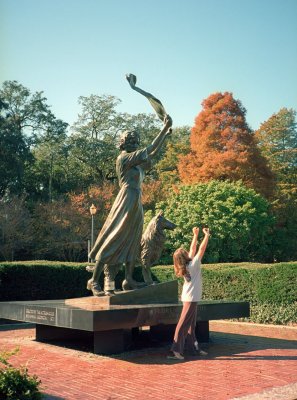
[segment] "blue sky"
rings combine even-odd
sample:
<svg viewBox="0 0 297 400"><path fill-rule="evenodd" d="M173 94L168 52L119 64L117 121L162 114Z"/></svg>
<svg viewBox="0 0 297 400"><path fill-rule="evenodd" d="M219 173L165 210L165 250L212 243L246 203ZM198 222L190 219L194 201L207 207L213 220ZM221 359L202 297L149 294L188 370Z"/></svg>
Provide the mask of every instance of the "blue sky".
<svg viewBox="0 0 297 400"><path fill-rule="evenodd" d="M131 90L125 78L126 73L131 72L137 75L139 86L152 93L161 100L176 126L193 125L195 117L201 110L201 101L216 91L229 91L242 102L247 111L247 122L254 129L283 107L297 109L297 0L42 0L0 0L0 21L1 47L0 84L6 80L16 80L34 92L43 91L56 116L71 124L76 120L79 111L78 96L110 94L122 99L118 111L134 114L141 112L150 113L152 109L147 100L139 94Z"/></svg>

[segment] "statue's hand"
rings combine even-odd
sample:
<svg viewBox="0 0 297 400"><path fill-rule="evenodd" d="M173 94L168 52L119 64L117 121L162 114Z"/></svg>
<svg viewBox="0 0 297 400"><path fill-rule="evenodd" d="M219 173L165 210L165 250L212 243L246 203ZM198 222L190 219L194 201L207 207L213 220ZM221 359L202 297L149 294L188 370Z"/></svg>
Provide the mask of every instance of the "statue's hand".
<svg viewBox="0 0 297 400"><path fill-rule="evenodd" d="M128 81L132 89L133 88L134 88L136 84L136 80L137 80L135 75L133 74L126 74L126 78Z"/></svg>

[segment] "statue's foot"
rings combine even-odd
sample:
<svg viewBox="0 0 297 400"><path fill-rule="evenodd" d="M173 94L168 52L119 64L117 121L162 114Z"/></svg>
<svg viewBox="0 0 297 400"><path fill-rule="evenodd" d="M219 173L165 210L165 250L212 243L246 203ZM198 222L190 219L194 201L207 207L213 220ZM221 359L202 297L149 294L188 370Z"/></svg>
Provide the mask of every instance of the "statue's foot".
<svg viewBox="0 0 297 400"><path fill-rule="evenodd" d="M152 285L154 285L158 283L157 281L149 280L150 281L145 281L145 282L147 286Z"/></svg>
<svg viewBox="0 0 297 400"><path fill-rule="evenodd" d="M138 282L132 279L130 280L125 279L122 283L122 288L124 291L128 290L132 290L142 288L148 285L144 282Z"/></svg>
<svg viewBox="0 0 297 400"><path fill-rule="evenodd" d="M93 295L96 296L102 296L103 294L102 290L99 284L93 281L92 277L87 283L87 289L91 291L92 291Z"/></svg>
<svg viewBox="0 0 297 400"><path fill-rule="evenodd" d="M95 265L88 265L87 264L86 269L88 272L93 272L95 268Z"/></svg>
<svg viewBox="0 0 297 400"><path fill-rule="evenodd" d="M104 290L104 294L107 296L113 296L115 294L114 290Z"/></svg>
<svg viewBox="0 0 297 400"><path fill-rule="evenodd" d="M106 276L104 279L104 294L108 296L111 296L115 294L115 282L110 276Z"/></svg>

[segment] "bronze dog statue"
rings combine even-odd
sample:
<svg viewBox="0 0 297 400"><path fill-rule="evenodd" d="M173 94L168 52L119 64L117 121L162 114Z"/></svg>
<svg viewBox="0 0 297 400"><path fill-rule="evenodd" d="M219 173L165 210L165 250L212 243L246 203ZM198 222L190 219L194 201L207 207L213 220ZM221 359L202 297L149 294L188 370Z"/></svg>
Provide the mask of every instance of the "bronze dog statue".
<svg viewBox="0 0 297 400"><path fill-rule="evenodd" d="M162 211L152 218L142 236L141 243L141 257L142 272L145 283L149 285L154 283L151 274L151 267L159 261L164 245L166 237L163 230L174 230L176 227L176 225L168 220L164 217Z"/></svg>

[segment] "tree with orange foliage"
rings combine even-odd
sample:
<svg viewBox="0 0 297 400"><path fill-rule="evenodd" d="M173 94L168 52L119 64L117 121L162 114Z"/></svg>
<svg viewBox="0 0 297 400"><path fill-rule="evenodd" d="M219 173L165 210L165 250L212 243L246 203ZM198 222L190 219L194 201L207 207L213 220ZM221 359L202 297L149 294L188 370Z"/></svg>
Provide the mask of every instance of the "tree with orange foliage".
<svg viewBox="0 0 297 400"><path fill-rule="evenodd" d="M249 187L253 188L265 196L270 196L273 189L273 175L267 164L266 160L260 153L251 130L248 125L245 118L246 111L239 100L234 99L232 93L227 92L223 93L218 92L211 95L202 102L203 109L198 115L195 120L195 124L191 131L190 141L191 147L191 152L185 156L180 157L178 168L181 179L184 183L190 183L207 182L214 179L219 180L229 180L234 181L241 180Z"/></svg>
<svg viewBox="0 0 297 400"><path fill-rule="evenodd" d="M157 203L161 201L164 201L168 195L168 193L165 189L163 184L162 181L158 180L152 180L152 179L145 182L143 183L142 188L142 202L144 211L155 209L156 202Z"/></svg>
<svg viewBox="0 0 297 400"><path fill-rule="evenodd" d="M79 214L87 218L91 217L90 216L90 206L93 204L97 207L97 212L94 217L94 221L96 229L99 229L103 224L109 212L118 189L117 185L113 183L109 182L105 182L99 186L92 186L86 191L79 193L73 193L69 195L69 200L72 208Z"/></svg>
<svg viewBox="0 0 297 400"><path fill-rule="evenodd" d="M93 202L96 207L97 212L94 217L94 225L96 229L101 228L110 209L117 190L116 185L109 182L106 182L100 186L92 186L86 192L76 193L70 193L67 199L53 202L49 204L37 204L34 211L33 225L35 236L39 238L33 245L33 256L38 258L71 261L80 261L87 260L87 241L90 237L91 232L90 227L91 222L90 207ZM1 256L1 240L0 242L0 258ZM0 212L1 210L1 201L0 203Z"/></svg>

